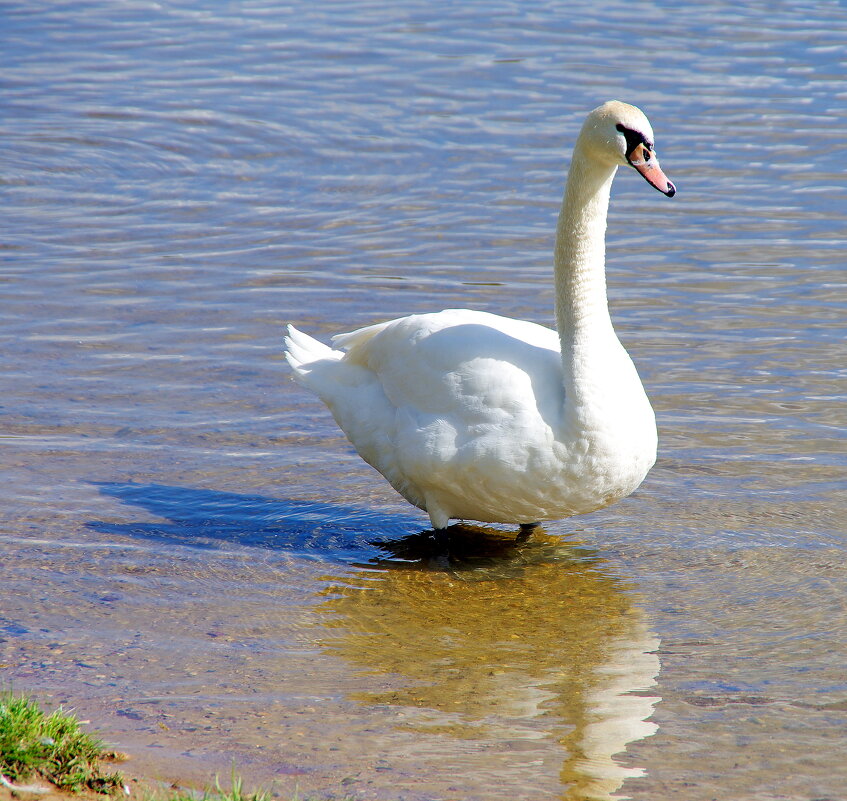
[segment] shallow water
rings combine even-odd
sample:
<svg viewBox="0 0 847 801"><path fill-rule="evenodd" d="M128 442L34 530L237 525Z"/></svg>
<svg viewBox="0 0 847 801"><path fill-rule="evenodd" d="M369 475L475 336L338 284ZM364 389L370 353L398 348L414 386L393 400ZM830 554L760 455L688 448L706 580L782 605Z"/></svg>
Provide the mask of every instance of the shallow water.
<svg viewBox="0 0 847 801"><path fill-rule="evenodd" d="M290 4L6 3L0 11L0 179L3 195L0 333L3 343L0 604L0 680L47 702L71 704L150 775L203 783L235 763L249 779L274 789L371 799L821 799L844 797L847 705L845 330L845 9L837 3L556 4L495 2ZM443 549L421 534L428 522L357 458L320 404L290 381L281 350L282 326L290 320L321 336L403 313L465 305L547 323L551 320L550 252L569 150L586 111L611 96L635 102L651 116L663 165L681 191L670 201L625 172L615 182L607 248L612 314L658 413L660 460L636 495L602 512L555 524L517 544L502 530L456 529Z"/></svg>

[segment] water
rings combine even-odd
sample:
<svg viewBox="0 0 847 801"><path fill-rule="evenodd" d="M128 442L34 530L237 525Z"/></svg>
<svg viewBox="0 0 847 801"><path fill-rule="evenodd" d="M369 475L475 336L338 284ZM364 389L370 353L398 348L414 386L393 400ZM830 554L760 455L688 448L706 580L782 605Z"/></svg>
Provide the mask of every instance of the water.
<svg viewBox="0 0 847 801"><path fill-rule="evenodd" d="M816 799L844 797L847 717L845 570L845 235L847 231L845 9L837 3L662 4L420 3L361 3L5 3L0 11L0 179L2 183L2 562L0 566L0 680L46 702L71 704L150 777L202 784L231 766L271 789L370 799ZM681 191L670 201L627 172L616 179L607 242L613 318L658 411L660 460L637 494L606 511L554 524L518 545L496 530L454 532L447 552L420 535L427 522L357 458L318 402L289 381L280 341L287 320L320 336L401 314L465 305L546 323L552 319L551 241L570 148L586 111L612 96L642 105L652 120L663 166Z"/></svg>

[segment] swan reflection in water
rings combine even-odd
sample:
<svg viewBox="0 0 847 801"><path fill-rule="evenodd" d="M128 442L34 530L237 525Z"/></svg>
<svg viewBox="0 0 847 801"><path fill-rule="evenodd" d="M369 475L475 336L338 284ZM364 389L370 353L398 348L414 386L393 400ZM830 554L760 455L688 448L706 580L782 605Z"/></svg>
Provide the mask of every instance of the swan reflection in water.
<svg viewBox="0 0 847 801"><path fill-rule="evenodd" d="M386 704L418 709L402 727L424 734L499 741L513 750L516 742L557 744L566 752L560 771L563 799L610 799L627 778L642 775L642 769L623 766L615 759L629 744L655 733L657 726L648 720L659 698L643 692L654 686L659 669L658 639L649 632L628 588L593 552L544 533L539 526L523 541L489 527L452 526L437 545L426 533L379 545L385 553L365 570L327 588L321 608L333 633L322 644L328 650L380 677L383 687L358 693L353 699L368 705ZM527 757L518 747L515 760Z"/></svg>

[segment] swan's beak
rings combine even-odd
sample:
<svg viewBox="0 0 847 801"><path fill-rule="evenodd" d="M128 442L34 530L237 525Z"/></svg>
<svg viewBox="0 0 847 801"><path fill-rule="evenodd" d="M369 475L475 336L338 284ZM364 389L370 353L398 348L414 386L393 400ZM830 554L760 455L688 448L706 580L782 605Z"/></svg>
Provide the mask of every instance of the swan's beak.
<svg viewBox="0 0 847 801"><path fill-rule="evenodd" d="M628 154L627 158L630 164L655 188L669 197L673 197L676 191L674 184L664 174L654 153L644 144L640 144Z"/></svg>

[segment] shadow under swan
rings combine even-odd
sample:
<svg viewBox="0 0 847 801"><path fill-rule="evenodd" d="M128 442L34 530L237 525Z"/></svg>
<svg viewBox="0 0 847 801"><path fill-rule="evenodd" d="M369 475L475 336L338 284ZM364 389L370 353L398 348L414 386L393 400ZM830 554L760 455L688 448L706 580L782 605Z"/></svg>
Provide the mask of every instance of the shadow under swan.
<svg viewBox="0 0 847 801"><path fill-rule="evenodd" d="M526 771L526 748L559 752L558 777L562 800L611 799L627 778L643 775L643 769L624 765L619 759L629 744L654 734L658 726L648 720L659 698L652 692L660 667L656 652L660 641L649 630L629 587L592 551L535 529L525 541L515 541L514 534L482 526L451 526L443 542L421 534L379 544L384 556L361 566L372 568L335 581L322 592L324 624L331 632L322 643L323 648L382 678L368 684L389 686L358 692L353 699L365 705L390 704L414 711L402 726L425 735L483 741L500 755L499 771ZM525 746L515 750L513 767L508 764L509 748L496 748L496 742L513 745L521 740Z"/></svg>
<svg viewBox="0 0 847 801"><path fill-rule="evenodd" d="M256 547L295 554L303 558L342 562L349 562L378 556L380 550L368 542L375 537L398 538L420 529L421 519L407 515L383 513L364 508L313 501L302 501L173 485L126 482L91 482L102 495L143 510L159 520L137 522L90 521L87 526L93 530L110 535L142 539L195 548Z"/></svg>

